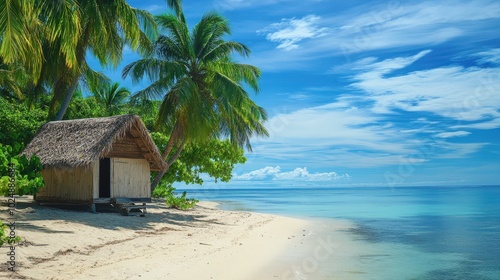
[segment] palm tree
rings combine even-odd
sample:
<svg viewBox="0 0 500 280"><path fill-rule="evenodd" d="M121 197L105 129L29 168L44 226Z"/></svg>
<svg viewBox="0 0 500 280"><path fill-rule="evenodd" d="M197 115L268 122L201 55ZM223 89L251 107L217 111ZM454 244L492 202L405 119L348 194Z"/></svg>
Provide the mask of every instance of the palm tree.
<svg viewBox="0 0 500 280"><path fill-rule="evenodd" d="M135 94L133 98L144 99L162 99L155 127L164 131L170 135L169 141L163 153L168 167L178 158L187 142L198 142L215 138L228 138L235 145L246 148L251 151L250 138L254 135L267 136L268 134L262 123L267 119L265 110L254 103L245 89L244 83L258 93L259 69L253 66L237 63L231 60L231 54L236 53L247 57L251 51L244 45L237 42L224 40L224 36L230 35L228 21L217 13L207 13L190 33L179 0L167 1L174 12L154 17L165 34L159 36L155 43L155 51L152 56L141 59L126 66L123 71L123 77L131 76L133 81L137 82L145 76L152 82L149 86ZM169 167L157 174L151 185L152 192Z"/></svg>
<svg viewBox="0 0 500 280"><path fill-rule="evenodd" d="M50 109L50 114L54 115L57 105L61 105L55 117L56 121L62 119L69 104L72 96L79 82L88 82L102 77L88 66L85 55L90 52L98 59L102 66L111 66L116 67L122 58L122 54L125 44L129 45L133 50L139 50L143 52L150 52L152 46L151 42L156 36L156 25L152 16L149 12L133 8L124 0L97 1L93 0L74 0L75 4L74 8L80 11L80 20L81 34L78 39L75 52L77 66L72 68L61 62L61 58L57 54L62 45L55 44L55 51L48 51L55 55L54 64L48 64L47 71L53 73L55 68L59 75L53 83L54 97Z"/></svg>
<svg viewBox="0 0 500 280"><path fill-rule="evenodd" d="M110 116L115 115L119 113L121 108L126 102L127 98L129 97L131 93L128 89L124 87L120 87L119 83L116 82L111 84L107 83L103 86L93 91L93 95L97 102L99 104L104 107L107 115Z"/></svg>
<svg viewBox="0 0 500 280"><path fill-rule="evenodd" d="M151 14L145 11L133 8L124 0L111 0L107 1L87 0L36 1L32 0L1 0L0 5L0 57L5 71L0 73L0 80L10 81L12 74L21 67L30 77L30 81L16 87L9 86L9 90L14 92L19 98L23 98L20 88L24 87L34 99L49 87L54 93L49 112L50 117L60 120L64 115L77 86L100 79L105 79L102 75L90 69L86 61L86 53L92 53L104 67L110 65L116 67L121 59L124 45L129 45L133 50L151 51L152 42L156 37L156 25Z"/></svg>
<svg viewBox="0 0 500 280"><path fill-rule="evenodd" d="M24 79L15 86L11 84L10 91L20 99L24 98L21 91L26 85L36 83L40 78L44 62L47 58L43 54L43 43L52 44L58 41L60 46L59 54L63 59L62 63L73 68L76 64L75 49L80 30L78 19L80 15L78 10L74 8L74 0L46 1L2 0L0 4L0 56L5 72L0 73L0 79L9 79L8 74L23 72Z"/></svg>
<svg viewBox="0 0 500 280"><path fill-rule="evenodd" d="M13 99L22 100L24 97L22 92L22 88L25 83L27 78L24 72L20 66L16 67L13 65L8 65L3 63L0 56L0 96Z"/></svg>

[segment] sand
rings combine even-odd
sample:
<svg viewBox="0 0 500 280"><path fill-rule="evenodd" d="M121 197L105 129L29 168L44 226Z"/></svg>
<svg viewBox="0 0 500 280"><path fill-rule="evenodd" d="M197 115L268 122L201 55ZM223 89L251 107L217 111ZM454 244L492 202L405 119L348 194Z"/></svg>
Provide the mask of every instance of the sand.
<svg viewBox="0 0 500 280"><path fill-rule="evenodd" d="M320 239L314 234L319 223L302 219L250 212L219 210L216 203L202 201L193 210L183 211L167 208L161 200L154 201L145 216L122 216L116 212L106 211L93 214L83 209L64 209L38 205L28 196L16 198L17 204L14 214L16 221L16 234L22 237L22 241L15 247L16 265L14 273L8 271L7 261L10 250L6 245L0 247L0 278L27 279L232 279L314 279L306 275L326 258L331 259L333 251L339 252L339 243L325 238ZM8 213L5 203L0 208L1 220L5 221ZM337 229L346 229L349 225L340 223L335 225ZM335 254L340 261L343 255Z"/></svg>

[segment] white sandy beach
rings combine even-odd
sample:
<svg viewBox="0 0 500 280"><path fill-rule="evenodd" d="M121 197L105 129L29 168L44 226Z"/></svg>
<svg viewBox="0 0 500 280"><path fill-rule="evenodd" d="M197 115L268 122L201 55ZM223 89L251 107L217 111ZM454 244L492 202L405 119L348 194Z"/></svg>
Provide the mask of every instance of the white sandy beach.
<svg viewBox="0 0 500 280"><path fill-rule="evenodd" d="M348 240L340 235L336 240L319 240L313 233L318 224L310 221L273 215L246 212L218 210L215 203L202 202L192 211L182 211L166 208L160 200L151 204L145 217L133 216L122 216L117 213L105 212L94 214L84 211L68 210L36 205L30 197L17 198L16 233L24 240L15 248L17 273L8 273L6 265L8 248L4 245L1 249L2 262L0 278L9 277L13 279L302 279L301 273L316 269L323 259L335 257L342 261ZM2 220L6 220L7 207L2 205ZM338 230L349 226L339 222Z"/></svg>

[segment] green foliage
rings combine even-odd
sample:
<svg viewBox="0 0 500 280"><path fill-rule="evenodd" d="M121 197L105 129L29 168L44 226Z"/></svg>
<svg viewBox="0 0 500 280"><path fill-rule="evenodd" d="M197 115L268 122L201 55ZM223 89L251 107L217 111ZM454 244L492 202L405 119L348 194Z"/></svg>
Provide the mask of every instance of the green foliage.
<svg viewBox="0 0 500 280"><path fill-rule="evenodd" d="M19 103L10 102L0 97L0 144L9 145L14 148L14 153L20 152L24 146L23 145L29 142L39 128L46 120L46 112L39 108L28 109L27 105L23 103L19 104Z"/></svg>
<svg viewBox="0 0 500 280"><path fill-rule="evenodd" d="M220 180L227 183L231 178L233 169L235 164L243 164L246 160L243 149L236 146L227 140L210 139L204 143L197 144L193 143L187 144L179 158L171 166L161 181L170 184L177 182L184 182L187 184L203 184L203 179L199 176L204 173L207 174L216 181ZM164 150L168 141L168 137L162 133L154 131L151 135L154 141L160 150Z"/></svg>
<svg viewBox="0 0 500 280"><path fill-rule="evenodd" d="M105 83L101 83L96 86L92 89L92 93L94 98L99 105L104 108L106 116L118 115L126 105L126 101L130 95L130 91L124 87L120 87L118 82L111 83L107 82Z"/></svg>
<svg viewBox="0 0 500 280"><path fill-rule="evenodd" d="M160 101L156 101L141 99L143 100L133 99L127 105L124 110L124 113L128 114L132 114L139 115L146 127L149 131L153 131L155 125L156 119L156 115L159 109Z"/></svg>
<svg viewBox="0 0 500 280"><path fill-rule="evenodd" d="M199 201L195 199L190 198L186 198L186 192L184 191L182 195L179 197L173 195L166 198L166 206L181 210L188 210L193 208Z"/></svg>
<svg viewBox="0 0 500 280"><path fill-rule="evenodd" d="M182 10L181 1L169 1L168 4L174 13L168 13L156 16L155 19L163 33L155 42L156 51L152 54L129 64L123 69L123 77L130 76L134 83L147 78L152 84L134 94L133 99L162 100L157 117L156 127L169 133L173 143L198 142L208 139L229 139L234 145L251 150L250 140L251 136L267 136L268 134L263 124L267 117L266 111L251 100L247 87L258 93L258 80L261 74L259 68L246 64L237 63L231 59L235 53L245 57L250 54L250 50L244 45L238 42L225 40L230 33L229 23L224 17L216 13L206 13L190 32Z"/></svg>
<svg viewBox="0 0 500 280"><path fill-rule="evenodd" d="M73 119L90 118L101 117L106 116L105 109L93 98L84 98L80 94L75 96L69 106L67 111L65 115L65 119Z"/></svg>
<svg viewBox="0 0 500 280"><path fill-rule="evenodd" d="M5 232L6 229L8 232L8 226L2 223L4 222L0 221L0 246L1 246L6 243L8 244L12 244L21 241L21 238L18 236L14 237L16 238L12 238L7 234Z"/></svg>
<svg viewBox="0 0 500 280"><path fill-rule="evenodd" d="M207 174L216 181L220 180L227 183L231 178L234 165L244 163L246 159L242 148L237 147L227 140L220 140L212 139L202 144L197 144L191 143L186 146L178 160L174 162L153 192L153 197L165 197L168 206L184 210L192 208L198 200L186 198L185 192L179 197L175 195L175 188L171 185L175 182L184 182L187 184L203 184L203 180L200 175ZM158 132L153 132L151 135L160 150L164 150L169 139L165 134Z"/></svg>
<svg viewBox="0 0 500 280"><path fill-rule="evenodd" d="M166 198L174 195L174 191L176 190L172 185L168 184L165 182L161 182L155 189L152 194L153 197L158 198Z"/></svg>
<svg viewBox="0 0 500 280"><path fill-rule="evenodd" d="M175 194L176 189L169 184L162 181L153 192L152 196L157 198L161 197L166 199L166 206L174 208L181 210L188 210L193 208L199 201L195 199L185 197L187 196L185 191L180 197Z"/></svg>
<svg viewBox="0 0 500 280"><path fill-rule="evenodd" d="M19 195L34 194L38 191L38 189L44 186L44 182L41 174L42 166L38 157L33 157L28 159L24 156L18 156L17 153L13 153L13 148L10 146L0 144L0 193L4 195L9 195L9 178L10 164L13 164L15 173L14 174L16 188L15 193Z"/></svg>

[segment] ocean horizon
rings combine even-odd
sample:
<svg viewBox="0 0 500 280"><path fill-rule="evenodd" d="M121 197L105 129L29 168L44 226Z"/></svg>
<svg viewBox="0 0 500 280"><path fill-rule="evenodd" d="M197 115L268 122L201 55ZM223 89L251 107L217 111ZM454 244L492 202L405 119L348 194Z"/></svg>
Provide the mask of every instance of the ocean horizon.
<svg viewBox="0 0 500 280"><path fill-rule="evenodd" d="M366 253L358 256L351 262L358 274L343 274L335 263L319 266L319 271L309 275L296 275L296 279L444 279L469 279L488 280L499 279L500 271L500 186L370 187L296 187L283 187L183 189L177 191L188 191L188 197L217 202L223 210L240 210L289 216L310 219L339 219L351 221L354 226L346 233L361 246ZM329 234L327 227L324 232L318 234L325 236Z"/></svg>

